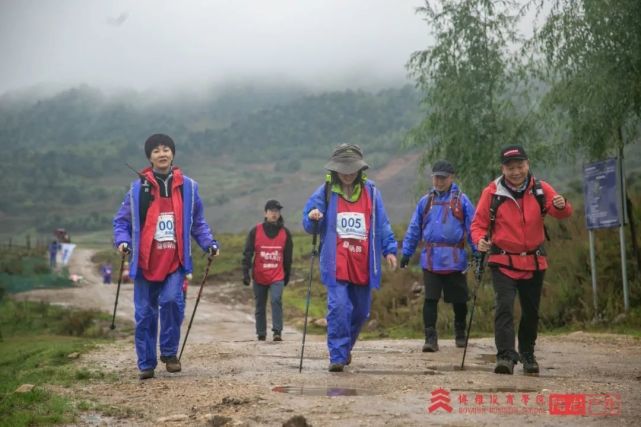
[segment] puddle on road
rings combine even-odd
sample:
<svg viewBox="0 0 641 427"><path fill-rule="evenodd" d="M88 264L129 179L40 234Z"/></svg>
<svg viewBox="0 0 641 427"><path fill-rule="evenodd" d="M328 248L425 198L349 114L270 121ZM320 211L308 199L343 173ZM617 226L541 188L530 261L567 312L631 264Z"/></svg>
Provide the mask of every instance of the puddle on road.
<svg viewBox="0 0 641 427"><path fill-rule="evenodd" d="M480 354L475 357L478 359L479 359L484 362L489 363L496 363L496 354Z"/></svg>
<svg viewBox="0 0 641 427"><path fill-rule="evenodd" d="M366 389L344 388L320 387L289 386L279 386L272 388L273 392L304 396L358 396L375 395L381 394L371 389L365 390Z"/></svg>
<svg viewBox="0 0 641 427"><path fill-rule="evenodd" d="M537 389L511 386L506 386L502 387L476 388L452 388L451 391L464 392L491 393L539 393L542 391Z"/></svg>
<svg viewBox="0 0 641 427"><path fill-rule="evenodd" d="M461 369L460 363L459 365L441 365L437 366L435 365L429 366L426 368L439 372L449 372L466 371L489 372L493 372L493 367L489 367L476 365L470 365L466 364L464 368L465 369Z"/></svg>
<svg viewBox="0 0 641 427"><path fill-rule="evenodd" d="M362 369L351 371L356 374L384 375L397 376L410 376L433 375L438 375L437 371L431 370L423 370L419 371L417 370L413 371L403 370L363 370Z"/></svg>

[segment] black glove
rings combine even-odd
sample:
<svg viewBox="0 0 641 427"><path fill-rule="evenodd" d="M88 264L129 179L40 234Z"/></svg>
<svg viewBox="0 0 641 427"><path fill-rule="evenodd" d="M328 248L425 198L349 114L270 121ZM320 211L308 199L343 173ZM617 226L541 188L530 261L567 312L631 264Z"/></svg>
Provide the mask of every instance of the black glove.
<svg viewBox="0 0 641 427"><path fill-rule="evenodd" d="M243 282L244 286L249 286L251 282L250 276L247 273L243 278Z"/></svg>
<svg viewBox="0 0 641 427"><path fill-rule="evenodd" d="M407 267L409 263L410 259L410 257L405 255L403 255L400 262L400 268L403 269Z"/></svg>

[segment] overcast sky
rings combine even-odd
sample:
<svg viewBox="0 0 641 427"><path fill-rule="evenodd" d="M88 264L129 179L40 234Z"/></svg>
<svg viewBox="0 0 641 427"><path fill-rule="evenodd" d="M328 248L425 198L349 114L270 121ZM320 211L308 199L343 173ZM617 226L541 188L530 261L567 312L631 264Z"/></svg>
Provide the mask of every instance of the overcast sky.
<svg viewBox="0 0 641 427"><path fill-rule="evenodd" d="M248 78L282 81L291 79L318 87L344 88L373 83L391 83L406 80L405 64L411 52L427 47L428 30L425 22L414 11L424 3L420 0L180 0L170 1L148 0L0 0L0 93L40 84L73 85L84 83L106 89L115 88L154 89L193 88L203 84Z"/></svg>

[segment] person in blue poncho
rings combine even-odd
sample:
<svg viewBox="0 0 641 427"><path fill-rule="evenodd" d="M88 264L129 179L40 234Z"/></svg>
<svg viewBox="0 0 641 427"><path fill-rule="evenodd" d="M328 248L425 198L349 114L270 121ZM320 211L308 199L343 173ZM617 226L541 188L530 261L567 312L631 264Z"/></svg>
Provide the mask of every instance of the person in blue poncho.
<svg viewBox="0 0 641 427"><path fill-rule="evenodd" d="M306 203L303 213L303 228L309 233L319 232L320 238L320 265L321 281L327 288L327 339L330 361L329 372L340 372L351 363L351 351L370 312L372 289L380 288L381 276L381 258L385 258L390 268L395 270L397 263L397 244L383 204L381 195L374 183L365 176L364 172L369 166L364 162L362 148L353 144L340 144L335 148L329 161L325 166L329 173L324 184L318 187Z"/></svg>

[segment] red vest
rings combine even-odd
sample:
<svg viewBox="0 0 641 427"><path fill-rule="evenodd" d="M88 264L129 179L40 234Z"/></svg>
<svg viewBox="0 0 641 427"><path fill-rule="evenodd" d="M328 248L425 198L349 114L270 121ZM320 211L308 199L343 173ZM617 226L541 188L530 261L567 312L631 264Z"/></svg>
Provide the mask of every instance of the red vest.
<svg viewBox="0 0 641 427"><path fill-rule="evenodd" d="M145 225L145 229L153 226L155 231L147 268L142 271L146 280L158 282L164 281L167 276L178 268L180 264L177 247L177 233L175 229L176 221L171 198L166 198L158 197L156 202L159 206L159 214L154 221L148 214Z"/></svg>
<svg viewBox="0 0 641 427"><path fill-rule="evenodd" d="M336 279L358 285L369 285L369 239L370 221L372 210L371 201L367 189L363 187L359 200L355 202L349 202L342 197L338 196L336 227L337 234L336 245Z"/></svg>
<svg viewBox="0 0 641 427"><path fill-rule="evenodd" d="M266 235L262 223L256 226L254 249L253 278L257 284L268 286L276 282L284 280L285 275L283 263L284 255L284 249L286 244L287 236L284 228L281 228L273 240Z"/></svg>

